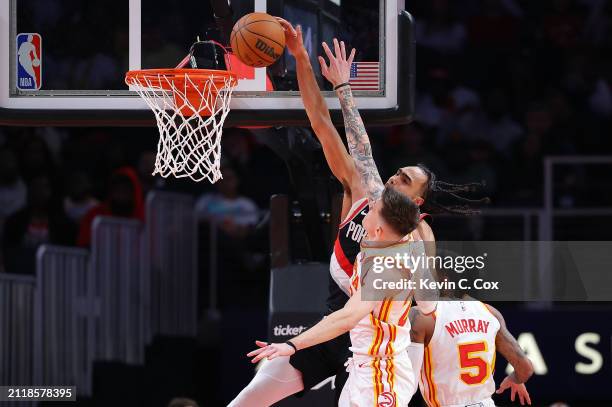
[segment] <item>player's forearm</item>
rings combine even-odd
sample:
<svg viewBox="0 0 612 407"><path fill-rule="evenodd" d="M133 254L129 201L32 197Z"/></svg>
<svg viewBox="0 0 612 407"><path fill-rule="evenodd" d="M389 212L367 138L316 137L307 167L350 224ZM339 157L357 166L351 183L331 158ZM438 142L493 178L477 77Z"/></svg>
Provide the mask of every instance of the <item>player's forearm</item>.
<svg viewBox="0 0 612 407"><path fill-rule="evenodd" d="M414 382L418 384L424 357L424 344L422 343L411 342L407 349L407 353L412 365L412 371L414 378ZM415 388L414 390L415 392L419 389Z"/></svg>
<svg viewBox="0 0 612 407"><path fill-rule="evenodd" d="M432 313L436 310L438 301L440 295L438 289L429 287L426 284L422 286L421 282L434 281L431 270L435 267L430 268L425 262L422 264L417 264L413 270L411 279L414 283L414 297L418 305L418 309L420 314L428 315ZM425 242L417 240L415 241L406 243L407 249L410 253L417 258L428 258L428 253L426 249Z"/></svg>
<svg viewBox="0 0 612 407"><path fill-rule="evenodd" d="M296 346L298 350L310 347L333 339L347 332L352 328L351 321L345 310L342 309L331 314L309 329L301 334L291 339L292 343Z"/></svg>
<svg viewBox="0 0 612 407"><path fill-rule="evenodd" d="M497 351L511 364L514 369L514 378L516 383L523 383L529 379L534 372L532 363L520 346L518 342L507 328L505 321L501 313L494 308L486 304L487 307L498 320L500 323L500 329L497 334L495 343Z"/></svg>
<svg viewBox="0 0 612 407"><path fill-rule="evenodd" d="M516 365L512 364L514 371L511 375L516 383L524 383L534 374L533 366L530 360L526 357L520 359L520 360Z"/></svg>
<svg viewBox="0 0 612 407"><path fill-rule="evenodd" d="M326 124L326 122L331 123L331 120L328 108L319 88L308 54L305 49L295 57L296 61L297 80L306 112L309 118L311 125L315 130L318 127Z"/></svg>
<svg viewBox="0 0 612 407"><path fill-rule="evenodd" d="M330 168L334 175L343 185L345 192L350 193L361 191L361 187L353 185L355 167L338 133L332 123L328 108L318 86L308 54L304 51L296 55L296 68L299 87L302 99L313 130L316 136L321 143L326 160Z"/></svg>
<svg viewBox="0 0 612 407"><path fill-rule="evenodd" d="M339 98L344 120L349 151L353 159L362 184L365 190L367 196L370 201L375 201L381 196L384 186L373 158L371 146L365 127L355 103L350 86L345 86L338 89L336 92Z"/></svg>

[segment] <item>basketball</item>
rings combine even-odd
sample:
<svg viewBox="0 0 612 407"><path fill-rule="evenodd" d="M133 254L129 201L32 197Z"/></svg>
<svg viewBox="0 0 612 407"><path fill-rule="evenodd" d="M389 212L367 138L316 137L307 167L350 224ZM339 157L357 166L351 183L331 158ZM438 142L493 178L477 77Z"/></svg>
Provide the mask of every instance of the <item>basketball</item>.
<svg viewBox="0 0 612 407"><path fill-rule="evenodd" d="M272 16L265 13L255 12L246 15L239 19L234 26L230 37L230 41L233 53L245 64L254 67L266 67L274 63L283 53L285 46L285 36L283 28L277 20Z"/></svg>

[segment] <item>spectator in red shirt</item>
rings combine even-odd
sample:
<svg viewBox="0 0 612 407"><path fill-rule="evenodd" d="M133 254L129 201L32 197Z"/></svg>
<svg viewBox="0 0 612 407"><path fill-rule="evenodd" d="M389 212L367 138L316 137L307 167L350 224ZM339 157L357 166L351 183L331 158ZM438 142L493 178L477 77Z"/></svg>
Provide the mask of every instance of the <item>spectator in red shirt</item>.
<svg viewBox="0 0 612 407"><path fill-rule="evenodd" d="M81 221L77 245L85 247L89 246L91 242L91 231L93 220L98 216L108 216L129 218L144 221L144 199L141 184L136 173L132 168L126 167L122 167L115 171L111 177L106 200L89 211Z"/></svg>

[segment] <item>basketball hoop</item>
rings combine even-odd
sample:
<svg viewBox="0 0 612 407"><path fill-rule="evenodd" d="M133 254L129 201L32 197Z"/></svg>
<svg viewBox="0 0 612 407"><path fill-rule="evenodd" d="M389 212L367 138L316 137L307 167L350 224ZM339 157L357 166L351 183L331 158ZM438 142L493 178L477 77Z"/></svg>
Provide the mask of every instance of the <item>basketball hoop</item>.
<svg viewBox="0 0 612 407"><path fill-rule="evenodd" d="M221 138L224 122L229 112L232 93L237 84L237 76L229 70L175 68L173 69L150 69L130 71L126 74L125 81L132 90L136 91L154 112L160 135L154 173L166 177L172 175L178 178L188 177L195 181L206 179L213 183L220 179Z"/></svg>

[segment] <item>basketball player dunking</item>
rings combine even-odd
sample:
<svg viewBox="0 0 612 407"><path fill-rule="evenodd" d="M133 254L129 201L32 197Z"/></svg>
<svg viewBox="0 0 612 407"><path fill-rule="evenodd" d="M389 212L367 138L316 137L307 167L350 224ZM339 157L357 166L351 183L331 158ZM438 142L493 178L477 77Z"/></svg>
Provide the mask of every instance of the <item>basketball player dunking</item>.
<svg viewBox="0 0 612 407"><path fill-rule="evenodd" d="M496 350L513 366L514 372L503 380L497 393L501 393L507 389L511 389L511 400L514 401L517 393L522 406L526 402L531 405L530 397L524 384L533 373L532 364L507 328L503 317L498 310L469 296L466 290L457 289L452 292L444 293L438 302L435 312L430 315L423 315L416 306L410 310L412 342L424 344L424 360L418 376L420 391L429 407L495 407L491 396L495 391L493 372L495 365ZM439 278L456 282L467 277L465 273L459 275L453 270L438 270ZM418 373L418 366L413 366Z"/></svg>
<svg viewBox="0 0 612 407"><path fill-rule="evenodd" d="M328 163L333 173L342 184L344 189L341 224L330 263L330 292L327 303L329 313L341 309L348 300L349 281L362 236L361 223L368 210L368 198L380 193L384 187L370 153L369 141L348 87L340 88L338 92L345 116L347 137L351 153L356 160L351 158L331 120L329 112L316 80L308 54L303 46L301 28L294 29L286 20L278 19L285 29L287 48L296 60L297 76L303 102L313 129L321 144ZM350 340L348 335L343 335L335 339L301 351L289 358L285 357L276 358L262 366L247 387L231 402L229 406L267 406L298 392L307 391L316 384L336 374L336 401L346 379L344 364L349 355ZM438 197L454 199L459 192L473 189L476 184L464 185L452 185L436 180L435 175L422 165L401 168L386 184L409 197L427 213L438 213L443 212L469 214L470 210L460 206L446 206L437 202ZM425 222L420 222L413 234L415 240L434 241L433 231ZM361 174L365 175L367 188L361 184ZM344 64L349 67L348 60L344 57ZM365 168L360 164L368 160ZM433 245L428 245L428 249L432 249ZM371 188L370 194L365 194Z"/></svg>

